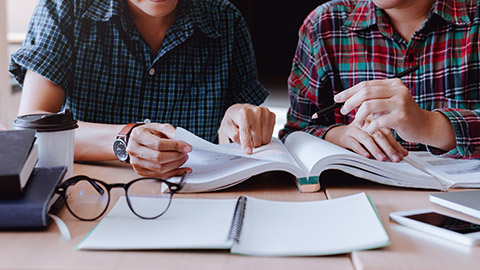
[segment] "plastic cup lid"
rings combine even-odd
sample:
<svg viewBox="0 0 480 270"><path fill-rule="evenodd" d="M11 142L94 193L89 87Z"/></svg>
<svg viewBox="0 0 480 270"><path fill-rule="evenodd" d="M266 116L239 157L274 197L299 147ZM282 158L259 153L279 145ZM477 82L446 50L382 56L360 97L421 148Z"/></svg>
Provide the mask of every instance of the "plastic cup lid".
<svg viewBox="0 0 480 270"><path fill-rule="evenodd" d="M77 120L73 119L73 114L70 110L66 110L55 114L33 114L18 116L13 123L13 127L17 129L34 129L39 132L53 132L58 131L69 130L78 128Z"/></svg>

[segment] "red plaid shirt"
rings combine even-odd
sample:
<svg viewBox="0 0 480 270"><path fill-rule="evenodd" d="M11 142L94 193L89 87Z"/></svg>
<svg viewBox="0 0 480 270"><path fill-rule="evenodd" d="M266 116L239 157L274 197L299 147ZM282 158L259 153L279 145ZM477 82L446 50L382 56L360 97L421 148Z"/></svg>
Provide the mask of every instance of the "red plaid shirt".
<svg viewBox="0 0 480 270"><path fill-rule="evenodd" d="M327 131L334 126L351 123L354 118L354 112L344 116L338 110L315 121L310 120L311 115L323 108L332 104L334 95L363 81L386 79L407 68L416 65L420 66L419 70L401 79L410 90L414 99L422 109L441 111L451 122L456 136L457 148L446 153L432 147L426 147L433 153L457 157L474 158L480 157L480 21L480 4L472 0L439 0L435 2L426 21L407 43L390 25L384 11L378 8L369 0L335 0L320 6L309 15L300 29L298 45L289 79L290 106L285 127L278 135L283 139L291 132L301 130L323 138ZM403 141L397 136L398 140L409 150L419 150L426 149L423 145Z"/></svg>

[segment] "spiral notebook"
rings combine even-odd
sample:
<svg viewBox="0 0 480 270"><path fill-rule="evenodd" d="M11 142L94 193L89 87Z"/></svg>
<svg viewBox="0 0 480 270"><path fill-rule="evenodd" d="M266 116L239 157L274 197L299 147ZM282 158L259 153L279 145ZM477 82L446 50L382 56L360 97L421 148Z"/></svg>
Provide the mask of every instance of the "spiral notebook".
<svg viewBox="0 0 480 270"><path fill-rule="evenodd" d="M383 247L389 245L389 239L373 205L363 192L355 195L329 200L305 202L284 202L264 200L243 196L236 200L192 199L173 199L171 207L162 217L154 220L145 220L137 217L129 210L125 197L121 197L115 206L76 247L81 250L136 250L209 249L229 249L231 253L259 256L309 256L347 253L352 251ZM136 197L134 203L142 203L144 207L154 207L156 199Z"/></svg>

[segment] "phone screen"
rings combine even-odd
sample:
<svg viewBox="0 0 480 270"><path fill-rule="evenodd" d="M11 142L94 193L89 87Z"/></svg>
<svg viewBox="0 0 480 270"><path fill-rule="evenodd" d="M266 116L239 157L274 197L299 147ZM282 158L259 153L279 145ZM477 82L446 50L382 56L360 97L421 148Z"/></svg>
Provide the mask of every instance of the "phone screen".
<svg viewBox="0 0 480 270"><path fill-rule="evenodd" d="M420 214L405 216L408 218L429 224L435 226L459 233L464 234L476 232L480 232L480 224L473 223L463 220L443 215L438 213L433 212L424 213Z"/></svg>

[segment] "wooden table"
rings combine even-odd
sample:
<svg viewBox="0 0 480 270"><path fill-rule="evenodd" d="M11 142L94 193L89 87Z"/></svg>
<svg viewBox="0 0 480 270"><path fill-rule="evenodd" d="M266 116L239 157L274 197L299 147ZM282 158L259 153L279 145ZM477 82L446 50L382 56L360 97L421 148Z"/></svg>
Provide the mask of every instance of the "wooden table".
<svg viewBox="0 0 480 270"><path fill-rule="evenodd" d="M392 242L391 246L381 249L364 251L343 255L319 257L253 257L230 254L226 251L78 251L74 248L87 234L95 226L96 222L85 222L76 220L64 208L59 214L69 227L73 240L66 241L61 238L56 226L52 224L45 232L0 232L0 269L10 270L19 269L161 269L288 269L460 269L479 269L480 257L480 247L469 248L419 233L391 222L388 217L390 212L419 208L429 208L469 220L476 220L433 204L428 201L428 194L433 191L425 191L397 188L376 184L340 173L330 172L322 176L322 191L317 193L299 193L291 177L287 174L275 172L255 177L230 189L218 192L198 194L179 194L174 196L193 198L237 198L242 194L263 199L293 201L322 200L328 198L335 198L360 192L365 192L370 195L380 215ZM137 177L131 168L117 162L91 164L75 164L74 175L83 174L110 182L125 182ZM119 189L112 192L114 200L124 193Z"/></svg>
<svg viewBox="0 0 480 270"><path fill-rule="evenodd" d="M255 269L354 269L349 254L343 255L323 257L256 257L233 255L226 251L81 251L75 250L75 246L81 241L94 226L96 222L78 221L64 208L59 215L69 228L72 236L72 240L66 241L62 239L56 226L52 224L47 231L37 232L0 232L0 269L10 270L23 269L46 269L50 270L59 269L126 269L130 270L151 269L240 269L244 270ZM174 196L194 198L237 198L242 194L254 197L273 200L303 201L320 200L326 199L324 192L305 194L299 193L292 179L283 173L271 173L256 177L225 191L200 194L179 194ZM117 162L99 163L94 165L74 164L74 175L83 174L110 182L126 182L137 177L131 168ZM111 207L118 196L124 195L122 189L113 189Z"/></svg>

